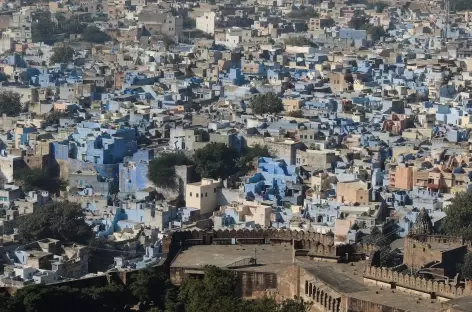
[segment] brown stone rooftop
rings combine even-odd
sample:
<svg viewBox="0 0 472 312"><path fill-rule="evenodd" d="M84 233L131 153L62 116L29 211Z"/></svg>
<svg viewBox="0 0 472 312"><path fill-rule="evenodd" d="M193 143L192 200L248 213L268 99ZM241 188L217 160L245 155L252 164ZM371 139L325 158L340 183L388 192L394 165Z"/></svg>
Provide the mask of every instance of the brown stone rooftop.
<svg viewBox="0 0 472 312"><path fill-rule="evenodd" d="M197 269L202 268L206 265L214 265L221 268L227 267L244 259L253 258L257 258L257 265L244 267L243 270L248 271L271 272L277 272L286 268L292 261L292 254L293 256L292 246L276 245L197 245L182 250L170 267L181 267Z"/></svg>
<svg viewBox="0 0 472 312"><path fill-rule="evenodd" d="M443 308L438 300L426 299L420 295L408 294L398 290L364 283L363 273L365 262L347 263L334 263L314 261L306 257L295 257L296 264L313 283L317 281L325 285L323 290L330 295L336 293L343 294L347 299L350 306L356 306L359 312L365 307L372 307L392 309L397 309L391 311L430 312L440 312ZM297 283L293 275L288 278L287 273L293 263L293 251L291 245L197 245L182 249L180 253L171 265L171 270L183 268L191 270L201 269L206 265L214 265L221 268L232 268L237 271L245 272L276 273L277 277L275 283L283 288L285 284ZM246 261L252 258L257 258L257 265L234 265ZM365 311L382 311L370 308Z"/></svg>

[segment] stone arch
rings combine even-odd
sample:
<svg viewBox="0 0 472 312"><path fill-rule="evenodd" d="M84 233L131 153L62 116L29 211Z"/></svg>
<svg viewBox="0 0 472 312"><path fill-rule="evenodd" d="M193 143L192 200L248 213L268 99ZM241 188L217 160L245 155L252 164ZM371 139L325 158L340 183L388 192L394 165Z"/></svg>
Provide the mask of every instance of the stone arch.
<svg viewBox="0 0 472 312"><path fill-rule="evenodd" d="M330 296L329 295L328 300L327 306L328 310L331 310L332 304L332 297Z"/></svg>
<svg viewBox="0 0 472 312"><path fill-rule="evenodd" d="M309 285L308 281L305 281L305 295L308 295L309 293Z"/></svg>
<svg viewBox="0 0 472 312"><path fill-rule="evenodd" d="M311 298L312 296L313 300L315 297L316 291L317 293L317 288L315 284L313 284L313 289Z"/></svg>
<svg viewBox="0 0 472 312"><path fill-rule="evenodd" d="M308 294L311 298L312 294L313 287L312 283L309 283Z"/></svg>
<svg viewBox="0 0 472 312"><path fill-rule="evenodd" d="M315 301L318 302L320 301L320 290L317 290L316 295Z"/></svg>

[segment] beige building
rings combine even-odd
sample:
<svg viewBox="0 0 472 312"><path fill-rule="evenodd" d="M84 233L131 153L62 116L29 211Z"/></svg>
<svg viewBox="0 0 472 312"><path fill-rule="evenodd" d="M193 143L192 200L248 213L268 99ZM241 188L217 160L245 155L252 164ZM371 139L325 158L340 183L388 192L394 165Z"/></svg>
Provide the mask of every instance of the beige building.
<svg viewBox="0 0 472 312"><path fill-rule="evenodd" d="M215 25L216 13L214 12L204 12L203 16L198 16L196 19L196 28L201 31L209 34L214 35L215 31Z"/></svg>
<svg viewBox="0 0 472 312"><path fill-rule="evenodd" d="M366 183L362 181L352 181L350 182L341 182L337 184L337 191L336 189L337 197L337 202L344 203L354 203L365 204L369 203L369 191L368 187Z"/></svg>
<svg viewBox="0 0 472 312"><path fill-rule="evenodd" d="M192 208L196 208L200 210L200 216L205 216L210 215L216 210L217 206L217 198L219 190L220 182L210 179L203 178L200 182L190 183L186 185L186 194L185 198L186 202L186 206Z"/></svg>
<svg viewBox="0 0 472 312"><path fill-rule="evenodd" d="M234 211L234 215L237 215L236 225L239 223L243 223L254 222L254 224L266 228L271 225L271 221L272 207L256 202L248 201L244 201L242 204L234 203L230 205L221 208L221 210L214 216L218 217L221 213L225 212Z"/></svg>
<svg viewBox="0 0 472 312"><path fill-rule="evenodd" d="M299 99L295 99L285 98L281 100L283 101L282 102L284 107L284 110L287 112L291 112L298 111L301 109L303 101Z"/></svg>
<svg viewBox="0 0 472 312"><path fill-rule="evenodd" d="M329 169L332 167L332 163L338 159L333 151L319 150L313 150L309 149L305 151L299 150L296 151L296 165L303 166L309 166L314 169Z"/></svg>

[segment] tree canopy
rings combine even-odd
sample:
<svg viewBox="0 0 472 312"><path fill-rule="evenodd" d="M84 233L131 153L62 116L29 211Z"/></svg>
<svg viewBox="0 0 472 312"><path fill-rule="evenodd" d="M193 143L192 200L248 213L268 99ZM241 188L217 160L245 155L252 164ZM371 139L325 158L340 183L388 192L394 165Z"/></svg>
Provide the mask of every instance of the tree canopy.
<svg viewBox="0 0 472 312"><path fill-rule="evenodd" d="M375 9L376 13L382 13L387 6L388 8L388 4L384 2L376 2L374 3L368 4L367 7L369 9Z"/></svg>
<svg viewBox="0 0 472 312"><path fill-rule="evenodd" d="M229 148L223 143L209 143L204 148L196 150L193 158L196 168L197 173L202 177L216 179L220 178L224 179L237 172L236 162L238 158L238 153L234 148Z"/></svg>
<svg viewBox="0 0 472 312"><path fill-rule="evenodd" d="M91 227L85 221L85 216L83 208L78 204L67 202L52 201L34 211L33 213L23 216L20 220L18 228L21 242L29 242L49 238L58 239L62 241L68 241L80 243L86 243L94 236Z"/></svg>
<svg viewBox="0 0 472 312"><path fill-rule="evenodd" d="M175 166L184 165L189 165L193 163L184 153L180 152L176 152L174 153L164 153L154 159L149 163L148 172L148 177L156 186L170 188L174 189L178 186L176 181L176 177Z"/></svg>
<svg viewBox="0 0 472 312"><path fill-rule="evenodd" d="M135 298L142 302L153 302L161 308L164 308L165 299L167 291L173 287L170 281L164 273L153 270L140 270L137 274L133 276L133 281L130 287L131 292Z"/></svg>
<svg viewBox="0 0 472 312"><path fill-rule="evenodd" d="M74 51L70 46L58 46L53 49L53 53L50 59L50 63L52 64L61 63L68 63L73 61Z"/></svg>
<svg viewBox="0 0 472 312"><path fill-rule="evenodd" d="M213 266L208 266L204 268L204 275L203 279L191 279L185 280L179 290L176 300L172 306L166 305L166 312L176 311L169 308L179 305L187 312L199 312L203 311L214 312L224 311L245 312L309 312L309 304L300 300L286 300L279 304L272 299L267 298L248 301L240 299L236 295L236 277L234 272L217 268Z"/></svg>
<svg viewBox="0 0 472 312"><path fill-rule="evenodd" d="M451 8L451 10L456 11L467 11L472 10L472 2L468 0L451 0L450 4Z"/></svg>
<svg viewBox="0 0 472 312"><path fill-rule="evenodd" d="M462 278L469 279L469 280L472 279L472 253L470 252L469 252L465 255L464 260L464 261L461 266L461 270Z"/></svg>
<svg viewBox="0 0 472 312"><path fill-rule="evenodd" d="M446 208L446 213L447 215L444 221L441 229L445 234L453 236L461 236L468 240L472 239L472 192L463 192L458 194L452 199L452 203Z"/></svg>
<svg viewBox="0 0 472 312"><path fill-rule="evenodd" d="M65 181L60 179L57 175L53 170L45 170L37 168L32 169L26 168L20 168L14 171L14 178L17 184L21 185L24 192L27 192L35 190L45 190L53 194L57 194L60 190L64 191L68 183Z"/></svg>
<svg viewBox="0 0 472 312"><path fill-rule="evenodd" d="M386 32L383 27L370 24L370 17L364 14L355 14L351 19L349 22L349 26L357 30L366 30L367 34L371 35L373 41L377 41L379 40L386 35Z"/></svg>
<svg viewBox="0 0 472 312"><path fill-rule="evenodd" d="M296 46L307 46L316 47L316 44L309 39L302 36L294 36L292 37L284 38L284 43L285 45Z"/></svg>
<svg viewBox="0 0 472 312"><path fill-rule="evenodd" d="M49 125L59 124L61 118L65 118L70 116L69 115L67 112L57 111L53 111L45 115L45 120Z"/></svg>
<svg viewBox="0 0 472 312"><path fill-rule="evenodd" d="M105 33L95 26L88 26L83 32L82 36L83 40L93 43L97 43L101 44L106 42L110 40L110 37Z"/></svg>
<svg viewBox="0 0 472 312"><path fill-rule="evenodd" d="M254 114L277 114L283 111L284 107L282 101L276 94L272 93L268 93L262 94L256 96L251 102L250 107Z"/></svg>
<svg viewBox="0 0 472 312"><path fill-rule="evenodd" d="M8 116L14 116L18 115L21 111L22 106L19 93L15 93L11 91L1 91L0 94L0 115L6 114Z"/></svg>
<svg viewBox="0 0 472 312"><path fill-rule="evenodd" d="M302 7L302 8L294 10L287 14L287 17L291 18L308 19L316 17L320 16L319 15L314 9L313 7Z"/></svg>
<svg viewBox="0 0 472 312"><path fill-rule="evenodd" d="M242 154L238 161L238 166L241 171L246 172L250 171L255 169L254 162L254 161L260 157L271 157L271 154L267 146L255 145L255 146L244 149Z"/></svg>

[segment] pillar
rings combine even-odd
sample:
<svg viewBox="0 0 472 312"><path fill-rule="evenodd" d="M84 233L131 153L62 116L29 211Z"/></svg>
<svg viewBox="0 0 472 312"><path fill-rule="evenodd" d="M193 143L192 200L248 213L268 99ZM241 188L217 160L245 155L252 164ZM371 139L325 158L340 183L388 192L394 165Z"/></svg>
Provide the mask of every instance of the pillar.
<svg viewBox="0 0 472 312"><path fill-rule="evenodd" d="M335 309L333 309L337 312L341 311L340 310L340 304L341 298L337 298L336 300Z"/></svg>

